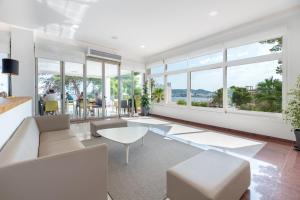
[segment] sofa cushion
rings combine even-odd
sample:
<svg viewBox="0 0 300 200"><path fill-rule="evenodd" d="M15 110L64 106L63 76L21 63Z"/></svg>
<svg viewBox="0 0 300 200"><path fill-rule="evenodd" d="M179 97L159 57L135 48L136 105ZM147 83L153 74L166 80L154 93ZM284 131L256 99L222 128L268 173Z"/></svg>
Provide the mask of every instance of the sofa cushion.
<svg viewBox="0 0 300 200"><path fill-rule="evenodd" d="M69 129L70 127L70 116L61 114L62 115L54 115L38 116L34 117L38 126L40 132L59 131L57 130Z"/></svg>
<svg viewBox="0 0 300 200"><path fill-rule="evenodd" d="M3 166L9 164L26 160L31 159L37 158L38 154L39 144L39 130L37 126L36 121L31 117L25 119L24 120L16 130L13 136L6 144L0 153L0 166Z"/></svg>
<svg viewBox="0 0 300 200"><path fill-rule="evenodd" d="M48 143L50 142L54 142L66 139L70 139L71 138L76 137L74 133L71 129L64 129L66 130L52 131L48 132L44 132L40 134L40 144L42 144L46 142Z"/></svg>
<svg viewBox="0 0 300 200"><path fill-rule="evenodd" d="M83 144L75 137L71 137L71 138L60 140L49 142L44 142L40 144L39 151L39 157L52 155L69 152L77 150L84 148Z"/></svg>

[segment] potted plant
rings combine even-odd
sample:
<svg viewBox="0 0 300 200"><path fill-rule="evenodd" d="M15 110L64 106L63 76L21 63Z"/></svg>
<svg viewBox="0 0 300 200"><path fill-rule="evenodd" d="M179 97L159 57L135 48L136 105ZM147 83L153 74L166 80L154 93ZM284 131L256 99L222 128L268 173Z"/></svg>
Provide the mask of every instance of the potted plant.
<svg viewBox="0 0 300 200"><path fill-rule="evenodd" d="M150 105L150 100L148 92L148 85L146 80L143 86L143 94L141 98L141 111L142 109L141 113L144 117L145 116L149 115Z"/></svg>
<svg viewBox="0 0 300 200"><path fill-rule="evenodd" d="M295 149L300 150L300 76L299 76L297 81L296 88L289 91L288 95L291 97L288 103L287 109L285 110L286 118L289 122L290 121L293 128L296 139L296 144Z"/></svg>

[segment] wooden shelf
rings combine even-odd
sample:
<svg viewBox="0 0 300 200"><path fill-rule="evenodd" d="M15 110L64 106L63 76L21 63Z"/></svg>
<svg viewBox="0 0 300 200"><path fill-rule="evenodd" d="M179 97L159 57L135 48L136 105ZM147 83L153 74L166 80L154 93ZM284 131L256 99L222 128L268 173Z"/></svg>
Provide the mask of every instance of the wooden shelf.
<svg viewBox="0 0 300 200"><path fill-rule="evenodd" d="M4 98L0 97L0 114L5 113L5 112L14 108L23 103L28 101L32 99L31 97L12 97Z"/></svg>

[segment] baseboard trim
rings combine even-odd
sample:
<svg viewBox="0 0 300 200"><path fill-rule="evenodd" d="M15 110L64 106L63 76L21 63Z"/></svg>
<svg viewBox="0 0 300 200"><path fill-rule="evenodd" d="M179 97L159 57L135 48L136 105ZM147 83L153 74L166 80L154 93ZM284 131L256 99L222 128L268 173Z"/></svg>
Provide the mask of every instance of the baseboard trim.
<svg viewBox="0 0 300 200"><path fill-rule="evenodd" d="M265 141L269 141L277 143L282 143L294 145L295 143L294 141L280 138L269 136L261 134L254 133L242 131L234 129L232 129L216 126L205 124L189 121L175 118L159 115L155 114L151 114L151 116L159 118L176 122L181 123L187 124L193 126L201 128L205 128L208 129L222 132L234 135L245 137L253 139L257 139Z"/></svg>

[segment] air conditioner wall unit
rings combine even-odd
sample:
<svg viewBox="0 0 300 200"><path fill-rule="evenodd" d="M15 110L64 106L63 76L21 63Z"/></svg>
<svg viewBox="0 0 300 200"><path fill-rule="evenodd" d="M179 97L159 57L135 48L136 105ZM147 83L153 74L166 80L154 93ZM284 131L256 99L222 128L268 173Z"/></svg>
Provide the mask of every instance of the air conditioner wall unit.
<svg viewBox="0 0 300 200"><path fill-rule="evenodd" d="M90 48L88 48L87 56L90 57L98 58L114 61L121 62L121 58L122 58L120 55L109 53L102 51L97 50Z"/></svg>

